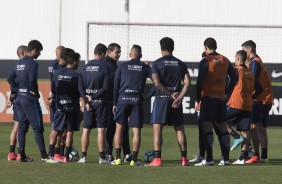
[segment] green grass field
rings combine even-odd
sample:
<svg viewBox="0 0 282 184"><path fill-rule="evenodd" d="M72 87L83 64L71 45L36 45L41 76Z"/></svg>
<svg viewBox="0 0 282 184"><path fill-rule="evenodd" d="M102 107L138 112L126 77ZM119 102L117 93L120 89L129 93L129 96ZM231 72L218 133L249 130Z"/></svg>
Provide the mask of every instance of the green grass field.
<svg viewBox="0 0 282 184"><path fill-rule="evenodd" d="M158 168L136 167L130 167L127 163L120 166L106 165L98 165L98 154L96 142L97 132L94 130L91 135L91 141L88 153L87 164L70 163L48 164L39 163L39 152L35 143L32 128L27 134L26 153L36 161L30 163L22 163L14 161L7 161L7 155L9 147L9 134L13 124L9 123L7 124L1 124L0 133L0 168L0 183L49 183L78 183L121 183L158 183L206 183L210 184L221 183L282 183L282 179L281 175L282 171L281 138L281 134L282 128L275 127L269 127L269 155L270 163L239 166L223 166L201 167L196 167L191 164L187 167L180 167L180 155L174 131L172 127L165 127L164 132L164 140L162 158L163 156L163 167ZM186 132L188 140L188 156L190 160L194 155L198 153L198 133L196 126L186 126ZM142 131L142 142L139 159L143 159L143 153L147 150L152 149L152 130L150 125L146 125ZM218 142L215 136L214 155L214 160L218 162L220 157ZM74 139L74 145L80 153L80 140L81 132L76 132ZM46 123L45 128L45 134L46 148L49 147L47 143L49 139L50 125ZM230 156L231 160L235 160L239 153L238 149L232 152Z"/></svg>

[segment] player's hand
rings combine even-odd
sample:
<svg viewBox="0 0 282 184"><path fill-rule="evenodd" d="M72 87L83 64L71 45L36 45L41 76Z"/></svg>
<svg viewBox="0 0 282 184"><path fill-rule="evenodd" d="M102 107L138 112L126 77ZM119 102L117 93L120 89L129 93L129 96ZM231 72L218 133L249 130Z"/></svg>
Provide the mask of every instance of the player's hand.
<svg viewBox="0 0 282 184"><path fill-rule="evenodd" d="M180 93L178 92L174 92L170 95L173 100L176 100L178 97Z"/></svg>
<svg viewBox="0 0 282 184"><path fill-rule="evenodd" d="M10 97L13 99L17 98L16 97L16 94L12 94Z"/></svg>
<svg viewBox="0 0 282 184"><path fill-rule="evenodd" d="M196 111L200 111L201 103L201 102L200 100L197 104L197 105L195 109Z"/></svg>
<svg viewBox="0 0 282 184"><path fill-rule="evenodd" d="M47 105L51 105L52 101L52 97L48 97L50 98L47 98L46 103Z"/></svg>
<svg viewBox="0 0 282 184"><path fill-rule="evenodd" d="M86 109L87 111L91 111L92 110L92 106L88 103L86 103Z"/></svg>
<svg viewBox="0 0 282 184"><path fill-rule="evenodd" d="M178 98L176 99L175 99L172 105L172 108L179 108L180 104L181 106L182 101L183 100Z"/></svg>
<svg viewBox="0 0 282 184"><path fill-rule="evenodd" d="M86 97L90 103L92 101L92 97L90 95L86 95Z"/></svg>
<svg viewBox="0 0 282 184"><path fill-rule="evenodd" d="M113 107L112 111L114 115L116 112L116 106L113 106Z"/></svg>
<svg viewBox="0 0 282 184"><path fill-rule="evenodd" d="M12 102L9 100L8 99L6 106L8 108L10 108L12 106Z"/></svg>

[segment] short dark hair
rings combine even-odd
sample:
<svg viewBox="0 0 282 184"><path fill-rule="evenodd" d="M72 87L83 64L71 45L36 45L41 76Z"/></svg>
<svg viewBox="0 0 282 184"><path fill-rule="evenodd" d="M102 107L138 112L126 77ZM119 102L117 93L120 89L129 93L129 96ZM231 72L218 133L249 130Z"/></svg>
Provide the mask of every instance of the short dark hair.
<svg viewBox="0 0 282 184"><path fill-rule="evenodd" d="M28 43L27 50L29 52L30 52L35 49L39 51L42 51L43 49L43 47L41 43L37 40L32 40Z"/></svg>
<svg viewBox="0 0 282 184"><path fill-rule="evenodd" d="M107 48L104 44L100 43L99 43L95 46L94 51L94 55L104 55L102 54L106 55L107 49Z"/></svg>
<svg viewBox="0 0 282 184"><path fill-rule="evenodd" d="M135 49L141 54L142 54L142 50L141 46L134 44L131 49Z"/></svg>
<svg viewBox="0 0 282 184"><path fill-rule="evenodd" d="M119 49L121 48L119 44L115 43L110 43L112 44L109 44L107 49L108 51L112 51L116 48L120 48Z"/></svg>
<svg viewBox="0 0 282 184"><path fill-rule="evenodd" d="M161 50L166 50L170 52L172 52L174 49L174 43L173 39L168 37L165 37L161 39L160 42Z"/></svg>
<svg viewBox="0 0 282 184"><path fill-rule="evenodd" d="M204 46L212 50L216 50L217 48L217 43L215 39L210 37L208 38L204 41Z"/></svg>
<svg viewBox="0 0 282 184"><path fill-rule="evenodd" d="M247 59L247 52L243 50L240 50L236 52L236 55L240 55L238 56L242 59L240 60L243 61L245 63Z"/></svg>
<svg viewBox="0 0 282 184"><path fill-rule="evenodd" d="M74 53L76 52L72 49L68 48L64 48L61 53L61 58L68 64L73 64L76 60L78 57L78 55L75 55L78 53Z"/></svg>
<svg viewBox="0 0 282 184"><path fill-rule="evenodd" d="M206 57L207 55L204 51L202 54L202 58Z"/></svg>
<svg viewBox="0 0 282 184"><path fill-rule="evenodd" d="M248 47L252 49L251 50L255 52L256 50L256 43L254 41L250 40L249 40L245 42L240 46L244 47Z"/></svg>
<svg viewBox="0 0 282 184"><path fill-rule="evenodd" d="M17 49L17 54L19 58L20 56L22 53L22 52L27 51L27 46L23 45L20 45Z"/></svg>
<svg viewBox="0 0 282 184"><path fill-rule="evenodd" d="M74 57L75 61L79 61L81 57L79 53L75 53L75 59Z"/></svg>

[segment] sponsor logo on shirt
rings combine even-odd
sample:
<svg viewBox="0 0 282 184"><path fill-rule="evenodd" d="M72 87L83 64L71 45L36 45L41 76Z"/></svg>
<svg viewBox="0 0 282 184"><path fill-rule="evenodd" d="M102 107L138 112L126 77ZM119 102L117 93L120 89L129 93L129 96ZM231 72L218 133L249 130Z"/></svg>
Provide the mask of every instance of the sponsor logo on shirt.
<svg viewBox="0 0 282 184"><path fill-rule="evenodd" d="M70 100L61 100L58 102L62 105L72 103L72 101Z"/></svg>
<svg viewBox="0 0 282 184"><path fill-rule="evenodd" d="M168 87L166 88L170 91L175 91L176 89L176 87Z"/></svg>
<svg viewBox="0 0 282 184"><path fill-rule="evenodd" d="M138 93L140 91L127 89L126 88L125 93Z"/></svg>
<svg viewBox="0 0 282 184"><path fill-rule="evenodd" d="M26 93L27 91L27 89L21 89L20 87L19 92Z"/></svg>
<svg viewBox="0 0 282 184"><path fill-rule="evenodd" d="M24 70L25 69L25 65L17 65L17 70Z"/></svg>
<svg viewBox="0 0 282 184"><path fill-rule="evenodd" d="M58 80L71 80L72 78L72 76L64 75L59 75L58 78Z"/></svg>
<svg viewBox="0 0 282 184"><path fill-rule="evenodd" d="M86 93L90 94L97 93L98 90L96 89L86 89Z"/></svg>
<svg viewBox="0 0 282 184"><path fill-rule="evenodd" d="M164 61L165 66L178 66L178 61Z"/></svg>
<svg viewBox="0 0 282 184"><path fill-rule="evenodd" d="M138 65L128 65L128 70L130 70L141 71L142 70L142 66Z"/></svg>
<svg viewBox="0 0 282 184"><path fill-rule="evenodd" d="M49 73L53 73L53 67L48 67L48 71Z"/></svg>
<svg viewBox="0 0 282 184"><path fill-rule="evenodd" d="M141 100L138 98L124 97L123 97L120 99L128 101L139 102Z"/></svg>
<svg viewBox="0 0 282 184"><path fill-rule="evenodd" d="M86 66L86 71L99 71L99 66Z"/></svg>

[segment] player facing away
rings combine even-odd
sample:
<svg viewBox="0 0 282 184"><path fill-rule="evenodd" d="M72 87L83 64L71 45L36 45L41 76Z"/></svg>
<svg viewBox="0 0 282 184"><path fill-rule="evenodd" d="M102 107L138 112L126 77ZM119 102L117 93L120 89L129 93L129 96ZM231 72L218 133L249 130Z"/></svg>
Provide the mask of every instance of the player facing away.
<svg viewBox="0 0 282 184"><path fill-rule="evenodd" d="M124 130L127 126L133 129L133 138L132 142L133 146L132 151L132 159L129 166L137 166L141 164L137 160L139 150L141 141L141 129L143 126L143 109L142 94L143 94L147 78L151 77L151 68L147 65L140 61L140 59L142 56L142 48L138 45L133 45L129 55L131 60L120 65L117 70L115 77L114 86L114 100L113 113L115 114L116 124L115 138L114 141L115 142L116 158L111 164L116 165L121 165L121 149L123 133Z"/></svg>
<svg viewBox="0 0 282 184"><path fill-rule="evenodd" d="M253 99L252 106L252 110L250 118L251 125L250 128L250 133L252 141L255 154L254 155L251 159L247 160L246 163L259 163L260 161L259 149L260 141L258 129L258 124L261 122L262 108L263 103L262 102L265 94L264 90L260 95ZM256 53L256 44L252 40L248 40L242 44L242 49L246 51L247 53L247 57L250 61L250 67L249 65L250 70L254 73L255 80L265 89L265 81L267 77L266 75L266 71L263 63L259 56Z"/></svg>
<svg viewBox="0 0 282 184"><path fill-rule="evenodd" d="M57 142L57 136L61 137L63 132L65 131L67 132L65 157L64 157L59 161L66 162L70 162L69 155L72 146L73 136L73 131L79 131L80 123L80 105L79 100L80 96L79 92L78 87L79 74L75 70L78 68L80 60L80 55L73 50L69 48L62 49L62 58L66 63L66 67L62 69L55 72L52 79L51 90L53 95L56 102L56 111L54 117L53 124L53 128L50 139L49 144L49 156L53 158L54 154L55 145Z"/></svg>
<svg viewBox="0 0 282 184"><path fill-rule="evenodd" d="M114 81L115 75L117 68L117 61L119 60L121 53L121 46L116 43L112 43L108 45L107 54L107 55L104 60L104 61L107 65L110 71L110 77L108 95L108 120L106 134L106 155L109 161L111 162L114 160L112 155L114 134L115 134L116 123L114 119L114 115L112 111L113 105L113 97ZM122 144L124 157L123 161L126 162L131 161L131 152L129 142L129 131L128 133L129 128L125 127L123 134L123 142Z"/></svg>
<svg viewBox="0 0 282 184"><path fill-rule="evenodd" d="M16 155L15 150L17 143L17 136L19 125L19 120L17 112L17 109L15 105L15 101L16 99L17 93L11 89L11 92L9 100L7 102L7 108L9 108L13 106L14 116L13 114L14 125L10 135L10 150L8 156L8 161L13 160L20 160L20 154ZM22 45L17 48L17 55L19 59L22 59L27 53L27 46L23 45ZM11 78L15 77L15 70L12 70L12 71L8 79L8 81L12 79Z"/></svg>
<svg viewBox="0 0 282 184"><path fill-rule="evenodd" d="M221 55L216 52L217 46L216 40L213 38L207 38L204 42L204 48L207 55L199 64L199 74L197 79L196 88L196 94L197 102L201 101L200 116L202 120L205 139L206 153L206 160L204 160L200 163L194 166L205 166L214 165L213 158L213 144L214 140L213 131L213 122L216 122L221 133L222 144L223 142L222 148L223 160L219 165L226 165L230 164L229 159L230 139L229 134L227 131L227 126L226 122L227 118L225 96L231 91L232 91L238 79L235 72L233 67L228 59L222 55ZM230 80L229 84L226 88L226 77L228 73Z"/></svg>
<svg viewBox="0 0 282 184"><path fill-rule="evenodd" d="M274 97L273 94L272 88L271 79L268 73L266 71L265 86L265 94L264 96L262 110L261 121L258 127L260 137L261 147L261 162L268 162L268 142L267 127L269 112L271 110Z"/></svg>
<svg viewBox="0 0 282 184"><path fill-rule="evenodd" d="M34 132L35 140L38 146L41 156L41 162L48 163L57 163L48 156L46 152L43 133L44 131L41 108L38 100L40 96L38 90L38 85L37 81L38 75L38 63L33 59L37 59L40 55L43 48L42 44L38 40L33 40L28 43L27 55L18 61L14 69L16 74L17 82L14 80L9 82L13 90L17 92L17 97L16 104L18 112L19 122L18 138L19 146L19 151L21 158L19 161L24 162L28 162L33 161L26 157L25 150L25 138L30 124L32 127Z"/></svg>
<svg viewBox="0 0 282 184"><path fill-rule="evenodd" d="M241 50L236 53L235 58L235 71L238 77L238 83L236 84L227 104L229 107L227 111L227 117L228 127L234 125L237 131L240 131L243 141L241 150L239 158L232 164L245 164L245 162L248 158L248 152L249 142L248 135L249 137L250 124L249 119L252 107L252 96L254 93L255 88L254 87L255 82L254 78L254 74L249 70L245 64L247 57L247 53L243 50ZM230 134L232 135L232 129L228 128Z"/></svg>
<svg viewBox="0 0 282 184"><path fill-rule="evenodd" d="M79 90L82 97L85 103L84 114L83 112L84 120L83 131L81 136L82 156L78 163L85 163L86 161L88 145L89 145L89 136L92 128L97 128L98 133L97 140L98 147L99 153L99 164L106 164L110 162L106 159L105 150L105 134L107 126L107 95L109 84L109 70L106 64L103 60L106 54L107 48L104 44L99 43L95 46L94 53L94 60L88 62L82 70L79 79Z"/></svg>
<svg viewBox="0 0 282 184"><path fill-rule="evenodd" d="M153 133L154 155L155 157L151 163L146 165L147 166L158 167L162 165L161 154L161 149L163 140L162 133L163 127L167 124L174 127L177 137L178 143L180 147L181 155L182 159L181 164L183 166L188 166L187 157L187 142L185 133L184 128L184 124L182 104L182 100L189 86L190 82L190 77L186 65L180 60L173 56L174 44L173 38L165 37L160 40L160 44L162 57L155 61L152 66L152 77L154 84L157 89L153 106L153 110L151 118L151 122L153 125ZM184 82L184 86L181 89L181 84L182 80Z"/></svg>
<svg viewBox="0 0 282 184"><path fill-rule="evenodd" d="M62 46L58 46L55 51L56 55L56 59L48 64L48 72L50 77L50 81L52 84L52 79L55 71L59 70L65 67L66 63L62 58L62 50L66 47ZM64 142L66 141L61 141L59 136L57 139L57 142L55 148L54 160L61 160L64 155L64 150L65 146ZM55 96L51 94L51 96L47 98L46 103L49 107L50 111L50 122L53 123L54 117L56 110ZM52 131L50 132L50 136L51 138ZM53 129L53 126L52 127Z"/></svg>

